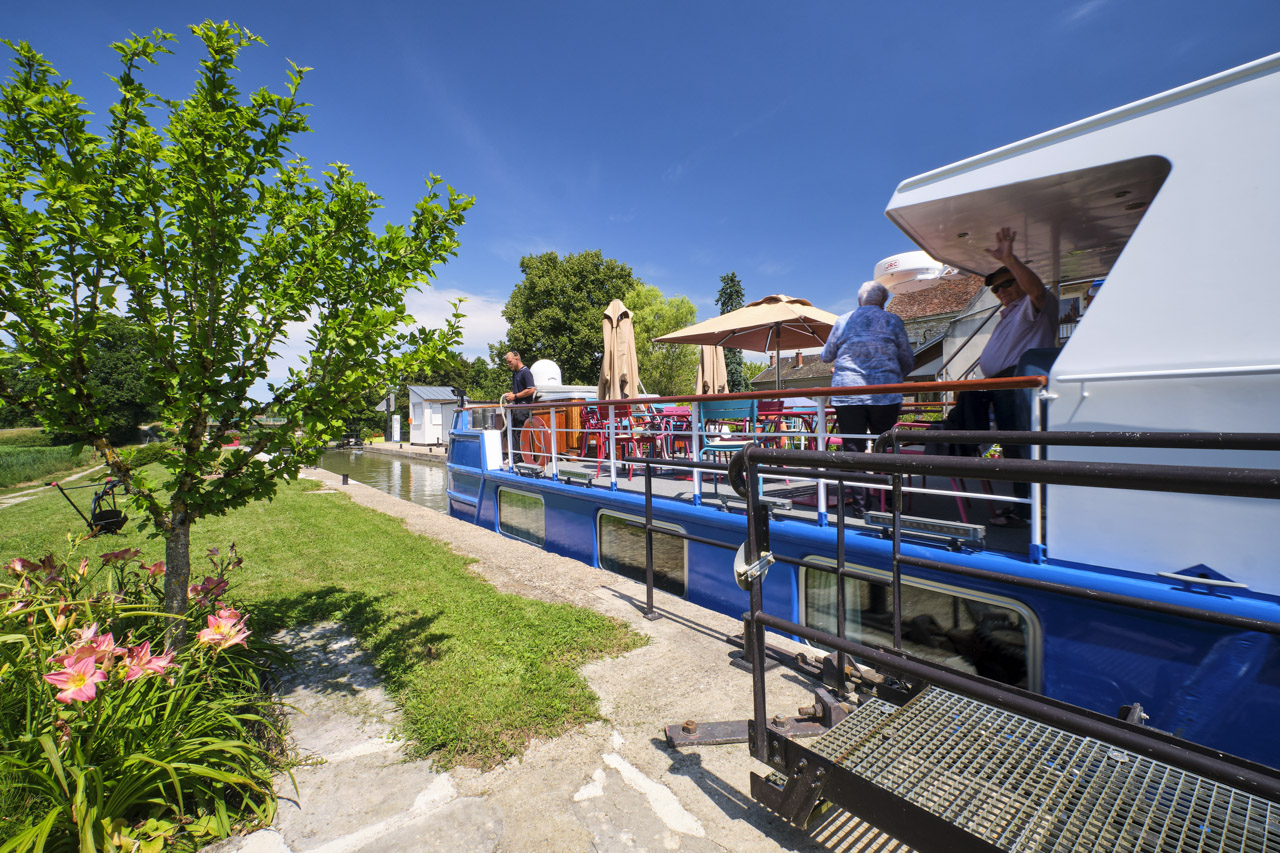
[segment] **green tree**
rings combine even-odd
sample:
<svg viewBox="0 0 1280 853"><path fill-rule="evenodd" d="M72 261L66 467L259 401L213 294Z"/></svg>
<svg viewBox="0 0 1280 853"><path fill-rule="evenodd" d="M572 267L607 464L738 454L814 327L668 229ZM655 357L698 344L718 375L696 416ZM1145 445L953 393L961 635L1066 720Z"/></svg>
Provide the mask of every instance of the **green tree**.
<svg viewBox="0 0 1280 853"><path fill-rule="evenodd" d="M140 70L159 59L175 36L159 31L114 45L121 58L117 101L108 109L103 137L89 131L90 112L44 58L25 43L13 45L12 75L0 88L0 328L12 343L0 367L18 363L39 377L39 395L29 402L48 429L89 436L166 545L165 611L177 615L186 611L191 523L274 494L278 476L294 476L341 427L364 394L391 386L406 372L434 365L460 337L457 308L441 330L413 329L404 298L457 250L456 230L472 202L431 176L407 226L390 225L379 235L370 227L379 199L342 164L333 164L318 181L291 151L291 139L309 128L297 91L307 70L291 64L287 95L260 89L245 98L233 83L238 53L260 39L234 24L206 22L190 29L207 51L191 95L180 101L161 100L139 81ZM87 360L113 312L124 315L140 329L137 351L160 418L176 429L175 447L162 460L166 475L155 483L115 451ZM290 323L305 327L309 354L280 381L269 372ZM248 445L220 459L223 436L233 430L253 436ZM255 418L271 410L285 421L281 428L257 430ZM183 643L186 625L175 620L170 640ZM15 388L4 385L0 397L17 403ZM224 475L207 479L219 462Z"/></svg>
<svg viewBox="0 0 1280 853"><path fill-rule="evenodd" d="M743 361L743 370L744 380L747 385L747 390L754 390L750 385L751 380L753 379L763 371L769 368L768 362ZM768 388L772 389L772 384Z"/></svg>
<svg viewBox="0 0 1280 853"><path fill-rule="evenodd" d="M469 399L480 401L497 402L510 387L511 374L504 364L499 363L491 365L482 357L477 357L469 366L465 388Z"/></svg>
<svg viewBox="0 0 1280 853"><path fill-rule="evenodd" d="M716 303L722 315L743 307L744 303L744 291L742 285L735 272L731 272L720 277L722 284L717 294ZM740 349L725 347L725 356L729 393L736 393L751 390L744 370L742 353Z"/></svg>
<svg viewBox="0 0 1280 853"><path fill-rule="evenodd" d="M98 421L108 440L116 446L136 441L139 426L155 417L158 392L149 380L148 373L138 356L144 341L143 330L125 318L106 313L97 321L101 336L94 339L87 357L88 365L87 381L92 396L100 409ZM78 439L93 436L74 436Z"/></svg>
<svg viewBox="0 0 1280 853"><path fill-rule="evenodd" d="M602 320L605 309L613 299L620 299L639 282L628 266L613 259L604 259L598 249L560 257L554 252L522 257L519 265L524 278L514 289L503 310L509 329L505 340L491 348L493 362L501 366L504 353L512 350L520 352L526 366L540 359L552 359L560 367L562 379L567 384L595 385L598 381L602 358Z"/></svg>
<svg viewBox="0 0 1280 853"><path fill-rule="evenodd" d="M7 357L0 353L0 387L11 388L15 399L22 400L33 398L39 389L39 378L29 366L16 361L11 354ZM0 429L41 426L41 422L27 407L20 404L8 403L0 397ZM0 341L0 350L6 349Z"/></svg>
<svg viewBox="0 0 1280 853"><path fill-rule="evenodd" d="M640 377L647 392L667 396L690 394L695 384L699 353L698 347L683 344L654 343L653 339L693 324L696 318L696 308L688 298L681 296L666 298L658 287L638 283L623 296L623 301L632 312L639 372Z"/></svg>
<svg viewBox="0 0 1280 853"><path fill-rule="evenodd" d="M136 441L138 426L155 418L155 389L148 384L147 373L138 356L142 330L125 318L112 314L104 314L99 321L101 335L93 340L86 355L87 378L98 407L98 421L110 441L117 446ZM0 383L11 387L20 404L0 407L0 427L41 425L40 421L30 410L30 404L41 396L41 374L14 358L15 353L9 352L10 365ZM68 433L58 433L52 437L55 443L71 443L93 437Z"/></svg>

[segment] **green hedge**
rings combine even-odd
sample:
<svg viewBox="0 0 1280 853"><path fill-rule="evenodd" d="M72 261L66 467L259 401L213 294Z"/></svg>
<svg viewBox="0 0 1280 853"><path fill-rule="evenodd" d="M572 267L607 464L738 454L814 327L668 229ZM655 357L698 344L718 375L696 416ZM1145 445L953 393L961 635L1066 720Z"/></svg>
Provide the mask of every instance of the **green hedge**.
<svg viewBox="0 0 1280 853"><path fill-rule="evenodd" d="M52 436L39 428L19 428L13 429L0 430L0 447L52 447L55 443Z"/></svg>
<svg viewBox="0 0 1280 853"><path fill-rule="evenodd" d="M160 461L166 451L172 449L172 444L168 442L153 442L137 447L127 459L133 468L139 468Z"/></svg>
<svg viewBox="0 0 1280 853"><path fill-rule="evenodd" d="M61 473L91 464L95 456L94 449L86 447L77 452L75 447L22 447L0 446L0 489L23 483L41 481Z"/></svg>

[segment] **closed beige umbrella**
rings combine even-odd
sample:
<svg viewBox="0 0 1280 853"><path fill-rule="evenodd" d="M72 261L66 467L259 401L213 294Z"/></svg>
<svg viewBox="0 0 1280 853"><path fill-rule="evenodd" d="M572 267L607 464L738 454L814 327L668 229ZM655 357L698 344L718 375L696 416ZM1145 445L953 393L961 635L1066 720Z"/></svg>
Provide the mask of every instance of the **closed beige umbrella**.
<svg viewBox="0 0 1280 853"><path fill-rule="evenodd" d="M615 299L607 307L603 320L603 353L601 373L597 391L598 399L625 399L635 397L644 392L638 373L638 360L636 352L631 311L619 300Z"/></svg>
<svg viewBox="0 0 1280 853"><path fill-rule="evenodd" d="M814 347L824 344L838 317L832 313L816 308L807 300L772 294L736 310L655 339L655 342L726 346L758 352L774 351L780 364L780 349ZM778 383L780 388L780 372L776 372Z"/></svg>
<svg viewBox="0 0 1280 853"><path fill-rule="evenodd" d="M711 345L701 345L700 354L694 393L699 395L710 394L722 394L728 392L728 382L726 362L723 347Z"/></svg>

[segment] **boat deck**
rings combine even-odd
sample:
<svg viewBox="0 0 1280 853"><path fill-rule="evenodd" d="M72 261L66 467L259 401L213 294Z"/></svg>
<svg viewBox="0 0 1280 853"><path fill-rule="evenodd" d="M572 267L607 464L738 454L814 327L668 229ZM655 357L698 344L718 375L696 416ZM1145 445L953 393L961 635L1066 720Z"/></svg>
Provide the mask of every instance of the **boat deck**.
<svg viewBox="0 0 1280 853"><path fill-rule="evenodd" d="M985 549L1025 557L1030 543L1030 528L1008 528L988 524L991 513L1014 504L999 499L1013 496L1009 484L995 481L954 483L942 477L914 478L904 488L904 515L980 526ZM808 479L773 480L767 479L763 489L764 496L790 502L790 506L773 504L771 510L775 518L819 523L816 484ZM691 471L660 466L654 468L652 487L655 498L691 503L695 493L695 483ZM722 476L703 471L700 492L702 505L715 510L746 515L746 502L735 493ZM596 462L561 461L557 464L560 481L595 488L611 488L609 465L607 461L597 469ZM644 495L643 467L618 463L616 490ZM879 511L883 494L885 512L890 510L890 493L887 488L871 487L869 510ZM836 523L838 486L827 484L827 524ZM880 530L879 525L847 515L845 520L853 529ZM520 465L518 471L527 476L545 477L551 475L536 466ZM923 494L909 491L926 487L932 492L965 492L969 497L935 493Z"/></svg>

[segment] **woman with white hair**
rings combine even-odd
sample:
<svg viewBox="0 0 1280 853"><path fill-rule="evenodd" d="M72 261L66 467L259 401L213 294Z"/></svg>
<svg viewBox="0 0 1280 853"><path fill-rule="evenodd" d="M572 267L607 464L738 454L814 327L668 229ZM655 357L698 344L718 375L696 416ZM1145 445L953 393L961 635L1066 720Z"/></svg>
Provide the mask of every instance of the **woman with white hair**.
<svg viewBox="0 0 1280 853"><path fill-rule="evenodd" d="M900 383L914 365L914 358L902 319L883 309L890 295L883 285L869 280L858 291L858 308L838 318L826 343L821 358L825 363L836 362L831 382L833 387L892 384ZM897 420L902 401L902 394L866 394L833 397L839 432L845 435L877 435L891 428ZM850 515L862 517L866 508L866 489L853 488ZM843 450L853 452L866 452L868 441L843 438Z"/></svg>

